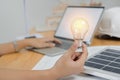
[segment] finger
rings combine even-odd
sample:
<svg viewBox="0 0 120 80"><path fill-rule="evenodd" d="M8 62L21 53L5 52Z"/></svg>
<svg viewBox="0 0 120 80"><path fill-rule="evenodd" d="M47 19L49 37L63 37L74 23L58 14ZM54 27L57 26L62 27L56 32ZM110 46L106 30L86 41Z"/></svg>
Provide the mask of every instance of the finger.
<svg viewBox="0 0 120 80"><path fill-rule="evenodd" d="M72 55L72 59L74 59L76 57L80 56L80 54L81 53L77 52L76 53Z"/></svg>
<svg viewBox="0 0 120 80"><path fill-rule="evenodd" d="M68 54L72 54L75 53L75 52L78 47L78 43L74 42L72 46L68 49Z"/></svg>
<svg viewBox="0 0 120 80"><path fill-rule="evenodd" d="M71 58L73 59L71 60L74 60L76 56L77 55L73 55Z"/></svg>
<svg viewBox="0 0 120 80"><path fill-rule="evenodd" d="M79 57L81 54L77 52L78 53L73 54L72 59L72 60L76 61L80 58Z"/></svg>
<svg viewBox="0 0 120 80"><path fill-rule="evenodd" d="M63 43L59 40L55 38L54 38L53 42L54 41L58 43L61 44Z"/></svg>
<svg viewBox="0 0 120 80"><path fill-rule="evenodd" d="M48 42L53 42L53 41L60 44L63 43L61 41L55 38L46 38L45 41Z"/></svg>
<svg viewBox="0 0 120 80"><path fill-rule="evenodd" d="M80 57L78 61L82 63L83 64L84 64L86 60L88 55L87 47L83 42L82 47L82 51L84 52L82 52Z"/></svg>
<svg viewBox="0 0 120 80"><path fill-rule="evenodd" d="M43 48L52 47L56 46L55 45L54 43L44 43L43 46Z"/></svg>

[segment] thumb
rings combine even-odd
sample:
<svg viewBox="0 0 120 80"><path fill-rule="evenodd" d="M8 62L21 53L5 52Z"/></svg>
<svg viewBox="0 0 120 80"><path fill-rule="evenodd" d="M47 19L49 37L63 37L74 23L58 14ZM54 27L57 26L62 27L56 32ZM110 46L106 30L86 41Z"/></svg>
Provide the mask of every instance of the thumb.
<svg viewBox="0 0 120 80"><path fill-rule="evenodd" d="M74 42L72 46L68 49L68 54L73 54L76 50L78 47L78 43L76 42Z"/></svg>
<svg viewBox="0 0 120 80"><path fill-rule="evenodd" d="M81 55L79 60L77 61L82 63L80 64L83 64L83 66L86 60L88 55L87 47L83 42L82 47L82 51L83 51Z"/></svg>

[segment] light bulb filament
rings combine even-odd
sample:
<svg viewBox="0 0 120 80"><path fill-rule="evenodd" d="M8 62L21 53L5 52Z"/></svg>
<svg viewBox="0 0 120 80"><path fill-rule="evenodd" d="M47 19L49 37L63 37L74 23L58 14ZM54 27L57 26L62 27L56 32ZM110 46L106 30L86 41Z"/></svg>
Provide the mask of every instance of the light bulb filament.
<svg viewBox="0 0 120 80"><path fill-rule="evenodd" d="M85 36L88 31L89 26L87 20L83 18L75 18L77 19L73 20L71 27L71 29L73 36L74 40L80 41L84 41L83 40Z"/></svg>

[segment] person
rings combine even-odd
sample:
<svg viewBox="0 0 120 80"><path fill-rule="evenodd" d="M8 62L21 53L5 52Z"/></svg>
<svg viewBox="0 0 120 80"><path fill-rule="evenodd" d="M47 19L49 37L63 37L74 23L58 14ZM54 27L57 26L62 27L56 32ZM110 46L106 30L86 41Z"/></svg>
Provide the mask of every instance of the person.
<svg viewBox="0 0 120 80"><path fill-rule="evenodd" d="M84 64L86 60L88 53L87 54L87 49L85 44L82 45L82 51L81 53L77 52L75 52L78 47L78 43L76 42L73 43L73 44L63 55L55 64L52 68L44 70L12 70L4 69L0 69L0 80L56 80L64 77L69 75L82 73L84 70ZM27 39L16 41L15 45L13 42L12 42L0 44L0 55L3 55L14 52L17 50L15 49L16 47L18 51L26 47L33 47L40 48L53 47L56 45L52 43L53 41L57 43L62 43L58 40L53 38L54 39L50 38L40 38L42 39L36 38L30 38L32 39Z"/></svg>

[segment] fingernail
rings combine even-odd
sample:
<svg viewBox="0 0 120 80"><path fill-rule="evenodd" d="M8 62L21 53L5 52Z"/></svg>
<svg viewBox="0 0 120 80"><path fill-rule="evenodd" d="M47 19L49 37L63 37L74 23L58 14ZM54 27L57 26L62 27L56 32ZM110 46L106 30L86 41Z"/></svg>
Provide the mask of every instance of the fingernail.
<svg viewBox="0 0 120 80"><path fill-rule="evenodd" d="M52 44L52 46L55 46L55 44Z"/></svg>

